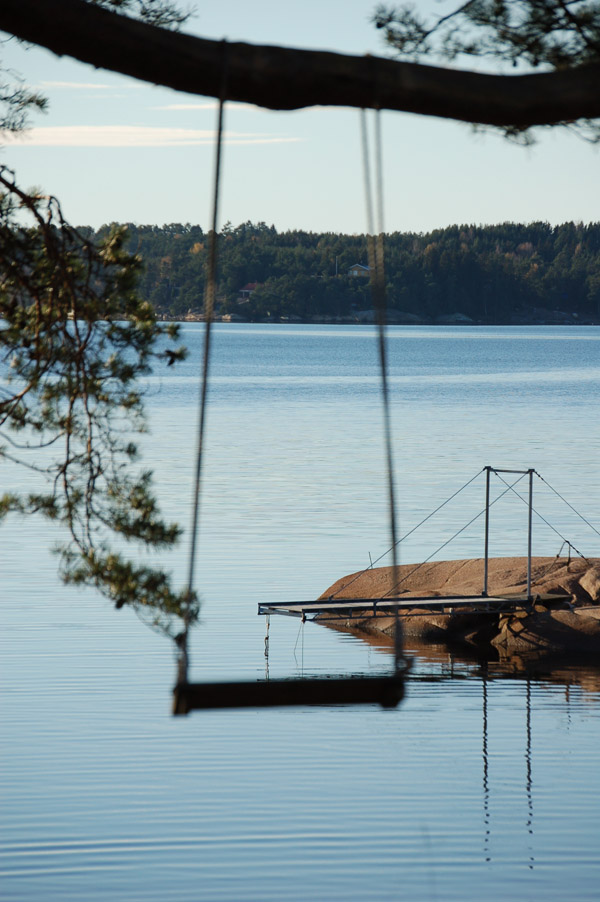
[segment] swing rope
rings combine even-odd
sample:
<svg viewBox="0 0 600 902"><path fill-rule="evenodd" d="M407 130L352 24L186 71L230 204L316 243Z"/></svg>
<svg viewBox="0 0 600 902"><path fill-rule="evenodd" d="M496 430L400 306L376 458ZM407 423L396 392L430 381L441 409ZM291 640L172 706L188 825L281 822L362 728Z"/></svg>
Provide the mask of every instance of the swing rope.
<svg viewBox="0 0 600 902"><path fill-rule="evenodd" d="M362 108L360 114L367 225L367 236L371 294L377 322L378 344L380 371L380 387L382 400L388 493L388 510L392 560L392 586L398 582L399 574L393 451L388 375L386 328L386 312L387 304L384 265L384 232L381 115L379 109L375 109L375 177L377 208L377 237L375 233L373 207L373 195L366 110ZM396 608L395 615L395 672L406 669L406 661L403 654L403 641L401 621Z"/></svg>
<svg viewBox="0 0 600 902"><path fill-rule="evenodd" d="M204 296L204 318L205 322L200 402L197 436L196 461L193 495L193 504L188 565L187 594L188 602L184 618L184 630L179 642L179 682L187 682L189 662L188 639L190 625L189 610L189 602L193 596L194 576L199 525L201 482L208 389L212 326L215 307L219 203L224 122L224 109L226 97L228 52L227 40L223 40L221 87L218 110L214 169L211 227L209 241L208 268Z"/></svg>

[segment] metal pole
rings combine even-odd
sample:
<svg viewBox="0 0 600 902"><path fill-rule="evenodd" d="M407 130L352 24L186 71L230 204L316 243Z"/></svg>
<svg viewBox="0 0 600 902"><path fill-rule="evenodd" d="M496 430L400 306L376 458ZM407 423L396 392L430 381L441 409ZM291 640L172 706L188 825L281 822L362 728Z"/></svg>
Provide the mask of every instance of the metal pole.
<svg viewBox="0 0 600 902"><path fill-rule="evenodd" d="M527 575L527 594L529 602L532 596L531 591L531 569L532 547L532 523L533 501L533 481L534 469L529 469L529 492L528 515L528 552Z"/></svg>
<svg viewBox="0 0 600 902"><path fill-rule="evenodd" d="M490 476L491 466L485 467L486 473L486 490L485 513L485 537L484 560L484 583L482 595L487 597L488 593L488 569L489 547L489 515L490 481Z"/></svg>

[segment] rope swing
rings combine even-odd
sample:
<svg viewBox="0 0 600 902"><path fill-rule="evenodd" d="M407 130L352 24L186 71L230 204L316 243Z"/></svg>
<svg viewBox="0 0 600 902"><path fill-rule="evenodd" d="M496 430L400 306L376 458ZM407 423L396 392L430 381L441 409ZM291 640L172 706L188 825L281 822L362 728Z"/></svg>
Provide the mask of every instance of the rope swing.
<svg viewBox="0 0 600 902"><path fill-rule="evenodd" d="M400 622L396 611L394 672L386 676L330 677L194 684L188 681L189 660L188 649L190 617L184 616L184 629L178 640L178 680L174 690L174 714L186 714L195 709L353 704L379 704L383 707L396 707L404 695L404 675L407 665L403 654ZM388 482L389 519L393 559L393 582L397 582L398 572L391 424L388 390L385 329L386 315L385 282L383 264L383 186L381 160L381 141L379 112L376 117L376 175L379 236L374 238L371 182L369 171L365 110L361 113L367 204L369 261L371 270L371 291L378 324L378 341ZM211 334L216 287L218 211L220 191L224 113L227 73L227 44L223 41L222 80L216 140L212 221L204 308L205 325L202 375L201 381L193 508L188 569L187 596L190 601L194 596L194 576L200 508L202 464L208 393ZM268 654L268 632L264 652Z"/></svg>

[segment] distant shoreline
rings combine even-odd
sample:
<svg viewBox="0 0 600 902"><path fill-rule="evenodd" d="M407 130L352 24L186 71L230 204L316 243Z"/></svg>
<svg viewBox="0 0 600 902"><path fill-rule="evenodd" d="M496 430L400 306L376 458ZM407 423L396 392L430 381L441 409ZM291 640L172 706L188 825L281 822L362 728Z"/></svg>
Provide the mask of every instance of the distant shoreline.
<svg viewBox="0 0 600 902"><path fill-rule="evenodd" d="M394 325L420 327L443 328L449 326L494 328L499 327L561 326L571 327L584 326L588 327L600 326L600 319L596 320L589 319L582 321L572 319L568 321L531 320L515 322L496 322L455 320L442 322L424 319L418 321L415 317L405 321L396 318L389 318L386 325ZM238 316L225 314L214 316L213 322L242 325L246 324L251 325L345 325L356 326L375 325L374 320L362 320L346 317L333 317L317 316L303 319L296 317L285 317L256 320L245 319ZM185 315L173 315L161 313L156 313L157 320L164 322L189 323L203 323L205 319L203 313L192 313Z"/></svg>

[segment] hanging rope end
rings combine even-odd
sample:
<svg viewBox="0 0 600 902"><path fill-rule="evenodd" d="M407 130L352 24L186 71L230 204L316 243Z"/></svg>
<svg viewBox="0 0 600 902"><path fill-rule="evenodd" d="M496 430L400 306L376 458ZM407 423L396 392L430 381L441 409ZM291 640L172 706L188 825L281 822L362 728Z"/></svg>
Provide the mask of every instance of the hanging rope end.
<svg viewBox="0 0 600 902"><path fill-rule="evenodd" d="M173 690L173 701L172 714L175 716L188 715L190 710L187 694L187 683L177 683Z"/></svg>

